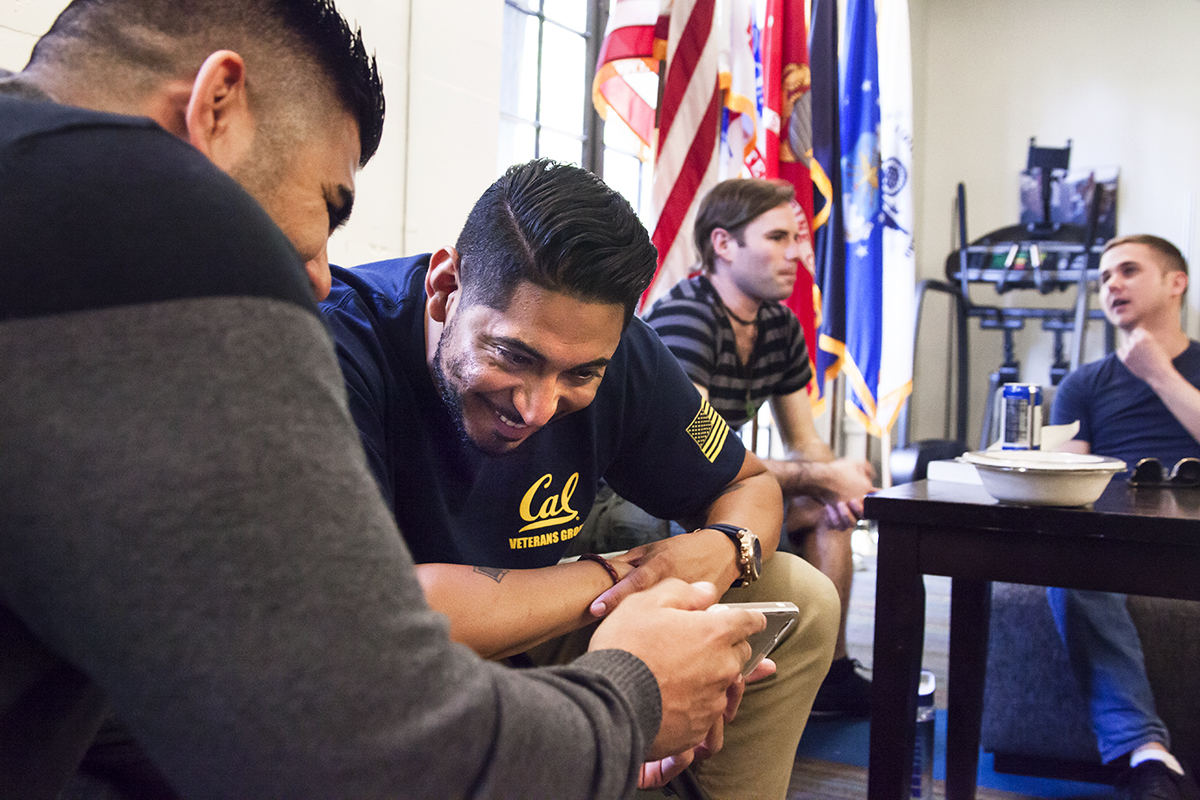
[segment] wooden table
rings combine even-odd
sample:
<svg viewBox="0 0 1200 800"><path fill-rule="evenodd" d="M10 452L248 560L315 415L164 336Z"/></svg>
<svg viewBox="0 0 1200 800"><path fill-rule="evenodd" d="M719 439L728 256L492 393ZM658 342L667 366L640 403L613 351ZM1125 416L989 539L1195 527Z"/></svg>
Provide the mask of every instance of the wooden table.
<svg viewBox="0 0 1200 800"><path fill-rule="evenodd" d="M909 797L918 681L923 649L925 609L924 574L951 576L951 598L946 800L965 800L975 795L990 608L990 581L1000 581L1200 600L1200 489L1131 488L1118 476L1092 508L1033 507L999 504L978 485L921 480L867 497L864 516L879 523L868 793L869 800L898 800Z"/></svg>

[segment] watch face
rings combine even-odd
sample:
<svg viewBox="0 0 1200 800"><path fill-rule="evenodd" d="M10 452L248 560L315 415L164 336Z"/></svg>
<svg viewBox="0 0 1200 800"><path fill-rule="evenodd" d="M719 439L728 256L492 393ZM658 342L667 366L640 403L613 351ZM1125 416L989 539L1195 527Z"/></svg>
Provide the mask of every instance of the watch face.
<svg viewBox="0 0 1200 800"><path fill-rule="evenodd" d="M709 527L723 533L733 541L737 548L738 556L738 564L741 575L731 586L737 587L743 586L758 579L761 573L762 563L762 550L761 543L756 535L750 530L723 523L718 523Z"/></svg>
<svg viewBox="0 0 1200 800"><path fill-rule="evenodd" d="M762 557L762 553L761 544L757 536L750 534L752 543L753 555L752 568L754 576L757 577L761 571Z"/></svg>

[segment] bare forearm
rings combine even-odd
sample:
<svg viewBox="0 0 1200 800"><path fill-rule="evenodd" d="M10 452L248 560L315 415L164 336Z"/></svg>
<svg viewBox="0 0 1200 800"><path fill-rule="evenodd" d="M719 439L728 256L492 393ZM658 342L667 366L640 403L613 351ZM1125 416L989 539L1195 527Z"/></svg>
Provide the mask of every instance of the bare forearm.
<svg viewBox="0 0 1200 800"><path fill-rule="evenodd" d="M600 565L592 562L578 562L531 570L507 570L452 564L423 564L417 566L418 577L430 606L450 618L450 639L466 645L484 658L495 659L519 653L554 637L568 633L594 621L588 610L590 603L612 585L612 579ZM616 564L618 571L628 571L628 565Z"/></svg>
<svg viewBox="0 0 1200 800"><path fill-rule="evenodd" d="M763 459L764 464L780 483L785 497L800 495L815 496L820 492L828 493L829 485L833 478L830 467L826 466L835 460L835 456L829 446L817 435L812 423L808 421L806 425L796 426L798 430L787 430L783 440L787 458L782 460Z"/></svg>
<svg viewBox="0 0 1200 800"><path fill-rule="evenodd" d="M1174 358L1186 350L1188 340L1179 330L1172 334L1158 335L1140 326L1124 334L1116 354L1131 373L1147 383L1168 409L1195 440L1200 441L1200 391L1179 373L1173 362Z"/></svg>
<svg viewBox="0 0 1200 800"><path fill-rule="evenodd" d="M706 527L710 524L725 523L751 530L758 536L764 560L769 558L777 549L782 522L782 497L777 483L753 454L747 454L747 464L742 473L715 498L702 517L680 520L693 532L638 547L614 559L614 563L629 564L637 568L630 579L622 581L615 592L607 592L601 599L608 608L628 592L648 588L664 578L673 577L689 582L709 581L723 591L740 577L738 548L725 533Z"/></svg>
<svg viewBox="0 0 1200 800"><path fill-rule="evenodd" d="M710 506L705 522L726 522L750 529L758 536L765 560L777 549L782 522L783 505L779 482L766 470L758 474L744 479L727 487L724 493Z"/></svg>
<svg viewBox="0 0 1200 800"><path fill-rule="evenodd" d="M1200 390L1190 383L1177 371L1173 369L1159 377L1150 378L1147 382L1169 410L1194 439L1200 442Z"/></svg>
<svg viewBox="0 0 1200 800"><path fill-rule="evenodd" d="M613 560L634 568L620 582L597 598L590 611L596 616L604 616L631 593L650 588L665 578L674 577L686 582L709 581L723 593L740 575L739 550L725 533L705 527L709 524L724 523L746 528L758 535L764 559L773 555L778 545L783 513L782 496L778 484L755 454L746 451L740 471L697 516L679 520L687 527L695 529L692 533L668 538L637 547Z"/></svg>
<svg viewBox="0 0 1200 800"><path fill-rule="evenodd" d="M825 461L798 460L781 460L769 459L764 461L771 475L775 477L785 497L808 496L823 500L830 495L828 487L830 469Z"/></svg>

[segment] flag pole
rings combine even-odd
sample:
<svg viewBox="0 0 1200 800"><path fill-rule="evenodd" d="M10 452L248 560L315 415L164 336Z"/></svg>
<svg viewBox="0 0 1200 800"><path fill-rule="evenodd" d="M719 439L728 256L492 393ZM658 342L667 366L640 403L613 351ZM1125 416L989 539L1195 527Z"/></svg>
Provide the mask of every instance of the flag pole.
<svg viewBox="0 0 1200 800"><path fill-rule="evenodd" d="M844 437L839 436L840 427L842 423L842 415L841 404L844 398L842 377L840 374L834 378L833 385L827 389L827 396L833 399L828 405L830 416L830 423L829 446L835 457L841 457L844 453Z"/></svg>
<svg viewBox="0 0 1200 800"><path fill-rule="evenodd" d="M881 466L880 473L881 487L885 489L892 487L892 476L890 468L890 457L892 449L891 433L890 430L885 430L880 437L880 456Z"/></svg>

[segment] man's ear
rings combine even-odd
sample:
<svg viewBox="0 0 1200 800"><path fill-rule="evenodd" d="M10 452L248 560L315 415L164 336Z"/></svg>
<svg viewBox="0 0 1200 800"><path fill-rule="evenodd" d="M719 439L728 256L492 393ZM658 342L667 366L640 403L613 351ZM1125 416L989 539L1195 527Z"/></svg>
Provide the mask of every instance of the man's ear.
<svg viewBox="0 0 1200 800"><path fill-rule="evenodd" d="M710 239L715 255L726 261L731 261L733 254L733 248L736 243L735 238L725 229L718 227L712 230L710 234Z"/></svg>
<svg viewBox="0 0 1200 800"><path fill-rule="evenodd" d="M461 288L459 280L459 255L453 247L444 247L432 255L425 279L425 289L428 300L427 309L430 316L436 322L445 323L450 315L450 308Z"/></svg>
<svg viewBox="0 0 1200 800"><path fill-rule="evenodd" d="M241 56L231 50L221 50L213 53L205 60L195 78L185 114L188 141L224 171L229 172L249 151L255 132L255 121L248 102L245 65Z"/></svg>
<svg viewBox="0 0 1200 800"><path fill-rule="evenodd" d="M1172 295L1182 296L1186 294L1189 278L1187 273L1179 270L1172 270L1169 274L1168 278L1171 282L1171 291Z"/></svg>

